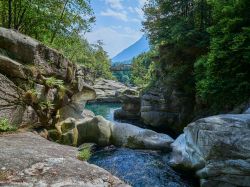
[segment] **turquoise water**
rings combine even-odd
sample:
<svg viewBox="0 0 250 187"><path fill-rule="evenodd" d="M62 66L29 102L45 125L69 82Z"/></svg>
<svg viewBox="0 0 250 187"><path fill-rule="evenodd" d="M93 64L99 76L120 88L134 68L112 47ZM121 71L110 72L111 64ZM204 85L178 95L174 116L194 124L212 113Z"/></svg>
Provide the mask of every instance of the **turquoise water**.
<svg viewBox="0 0 250 187"><path fill-rule="evenodd" d="M96 116L97 115L100 115L104 117L105 118L110 121L114 121L114 111L117 109L121 108L121 104L119 103L88 103L85 107L85 108L94 112Z"/></svg>

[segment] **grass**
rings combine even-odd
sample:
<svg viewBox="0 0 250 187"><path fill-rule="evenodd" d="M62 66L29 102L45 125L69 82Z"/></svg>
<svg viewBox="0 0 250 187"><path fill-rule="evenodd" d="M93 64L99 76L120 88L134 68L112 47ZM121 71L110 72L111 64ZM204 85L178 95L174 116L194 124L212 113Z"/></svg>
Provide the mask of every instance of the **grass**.
<svg viewBox="0 0 250 187"><path fill-rule="evenodd" d="M7 118L1 118L0 121L0 132L12 132L17 130L17 128L12 126Z"/></svg>
<svg viewBox="0 0 250 187"><path fill-rule="evenodd" d="M87 147L85 148L79 152L78 156L76 157L80 160L85 161L89 160L92 155L91 150L89 147Z"/></svg>

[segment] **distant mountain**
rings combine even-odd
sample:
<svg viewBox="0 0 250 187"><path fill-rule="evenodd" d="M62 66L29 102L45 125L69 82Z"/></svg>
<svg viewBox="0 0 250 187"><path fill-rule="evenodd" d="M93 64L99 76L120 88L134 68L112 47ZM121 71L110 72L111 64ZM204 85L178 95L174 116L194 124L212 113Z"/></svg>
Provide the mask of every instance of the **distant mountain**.
<svg viewBox="0 0 250 187"><path fill-rule="evenodd" d="M149 50L149 43L145 35L143 35L139 40L132 45L121 52L112 59L112 65L119 64L130 64L133 58L144 52L150 51Z"/></svg>

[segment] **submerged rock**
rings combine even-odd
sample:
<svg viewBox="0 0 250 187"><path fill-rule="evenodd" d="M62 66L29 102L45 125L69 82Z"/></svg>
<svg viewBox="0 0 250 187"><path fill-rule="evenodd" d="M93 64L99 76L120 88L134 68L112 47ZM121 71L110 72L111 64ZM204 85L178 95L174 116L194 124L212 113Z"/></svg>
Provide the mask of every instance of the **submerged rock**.
<svg viewBox="0 0 250 187"><path fill-rule="evenodd" d="M78 153L76 148L57 144L49 141L32 133L17 133L19 134L1 135L0 138L0 145L1 149L0 154L1 159L0 160L0 186L4 186L8 187L15 186L85 186L98 186L102 187L117 186L129 186L105 170L94 165L81 161L76 158Z"/></svg>
<svg viewBox="0 0 250 187"><path fill-rule="evenodd" d="M184 130L184 134L180 135L172 145L173 153L172 152L171 164L176 167L180 167L195 170L197 175L201 178L201 187L218 186L228 186L232 187L241 186L250 186L250 131L250 114L242 114L234 115L228 114L226 115L219 115L201 119L188 125Z"/></svg>

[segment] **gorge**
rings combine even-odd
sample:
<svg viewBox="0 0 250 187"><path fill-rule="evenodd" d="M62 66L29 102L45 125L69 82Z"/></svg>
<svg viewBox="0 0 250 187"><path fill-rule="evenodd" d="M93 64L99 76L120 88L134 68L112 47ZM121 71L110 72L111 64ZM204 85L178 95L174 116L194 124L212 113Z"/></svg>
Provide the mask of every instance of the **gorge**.
<svg viewBox="0 0 250 187"><path fill-rule="evenodd" d="M250 187L250 47L250 0L237 1L233 0L222 1L208 0L149 0L145 1L101 0L94 1L82 0L43 0L2 0L0 4L0 186L12 187L60 187L67 186L128 187ZM121 46L126 49L115 57L115 52L120 51ZM127 47L132 40L136 43ZM98 40L90 43L93 38Z"/></svg>

